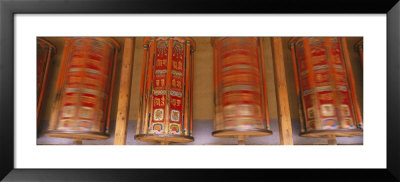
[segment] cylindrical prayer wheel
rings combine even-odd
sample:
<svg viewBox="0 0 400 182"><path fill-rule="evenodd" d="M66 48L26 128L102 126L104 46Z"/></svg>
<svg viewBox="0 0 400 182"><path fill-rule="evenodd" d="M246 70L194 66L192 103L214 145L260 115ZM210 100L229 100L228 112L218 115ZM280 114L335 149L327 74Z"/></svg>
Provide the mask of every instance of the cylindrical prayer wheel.
<svg viewBox="0 0 400 182"><path fill-rule="evenodd" d="M193 39L184 37L156 37L152 38L145 38L144 43L144 49L142 75L140 97L140 105L135 139L147 142L158 142L162 144L181 142L190 142L194 140L192 136L193 123L192 118L193 62L195 47L195 43Z"/></svg>
<svg viewBox="0 0 400 182"><path fill-rule="evenodd" d="M45 89L50 63L52 56L55 54L56 50L55 46L48 41L41 38L37 38L37 122L39 123L40 118L41 106L45 91Z"/></svg>
<svg viewBox="0 0 400 182"><path fill-rule="evenodd" d="M360 110L355 93L355 83L347 49L347 44L344 38L317 37L311 38L294 38L289 41L292 54L297 91L301 107L300 112L301 132L301 136L334 138L335 137L349 137L358 135L362 135L362 119Z"/></svg>
<svg viewBox="0 0 400 182"><path fill-rule="evenodd" d="M119 46L117 42L111 38L92 38L80 37L78 38L66 38L62 61L56 89L57 93L55 105L48 131L46 135L52 137L56 137L73 138L78 140L97 139L104 139L108 138L112 97L117 57Z"/></svg>
<svg viewBox="0 0 400 182"><path fill-rule="evenodd" d="M358 51L361 58L361 62L363 65L363 39L359 40L355 45L355 49Z"/></svg>
<svg viewBox="0 0 400 182"><path fill-rule="evenodd" d="M228 37L224 38L220 37L210 39L214 49L214 83L215 105L216 105L213 136L222 137L237 137L240 141L247 137L251 137L264 136L272 134L269 123L267 102L265 70L261 40L255 37Z"/></svg>

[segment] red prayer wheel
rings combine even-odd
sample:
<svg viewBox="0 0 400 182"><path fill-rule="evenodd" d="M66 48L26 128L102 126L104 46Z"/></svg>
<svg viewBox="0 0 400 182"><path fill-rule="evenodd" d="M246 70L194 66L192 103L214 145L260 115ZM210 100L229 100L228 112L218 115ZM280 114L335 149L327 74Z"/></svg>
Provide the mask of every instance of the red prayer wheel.
<svg viewBox="0 0 400 182"><path fill-rule="evenodd" d="M214 97L216 105L213 136L220 137L237 137L240 141L247 137L251 137L264 136L272 134L268 114L266 87L265 70L261 40L255 37L230 37L224 38L223 37L210 39L214 49Z"/></svg>
<svg viewBox="0 0 400 182"><path fill-rule="evenodd" d="M140 98L140 105L135 139L147 142L157 142L164 144L179 142L190 142L194 140L192 136L193 120L192 122L193 62L195 47L195 43L193 39L184 37L154 37L154 38L144 38L144 50Z"/></svg>
<svg viewBox="0 0 400 182"><path fill-rule="evenodd" d="M300 111L301 131L301 136L316 137L325 137L329 138L336 137L349 137L358 135L362 135L362 119L360 110L355 93L355 83L349 57L346 40L345 38L324 37L314 37L312 38L294 38L289 41L292 54L297 93L299 97L301 107Z"/></svg>
<svg viewBox="0 0 400 182"><path fill-rule="evenodd" d="M118 43L113 38L94 38L79 37L75 38L66 38L62 61L56 90L57 92L55 109L51 119L49 129L46 135L52 137L56 137L71 138L83 140L92 139L104 139L108 138L113 88L117 58L119 47Z"/></svg>
<svg viewBox="0 0 400 182"><path fill-rule="evenodd" d="M41 106L45 90L47 78L49 68L51 59L54 54L55 54L56 50L55 46L53 44L46 40L41 38L37 38L37 122L39 123L41 108Z"/></svg>

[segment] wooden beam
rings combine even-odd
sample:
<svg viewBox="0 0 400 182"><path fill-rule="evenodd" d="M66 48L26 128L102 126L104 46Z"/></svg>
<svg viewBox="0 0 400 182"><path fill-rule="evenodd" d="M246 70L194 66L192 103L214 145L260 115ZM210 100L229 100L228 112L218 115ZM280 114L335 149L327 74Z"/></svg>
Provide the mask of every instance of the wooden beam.
<svg viewBox="0 0 400 182"><path fill-rule="evenodd" d="M133 64L134 45L135 38L125 38L124 49L122 61L121 70L120 84L118 100L117 117L116 121L114 141L114 145L125 145L126 143L127 127L128 123L129 105L131 90L132 72Z"/></svg>
<svg viewBox="0 0 400 182"><path fill-rule="evenodd" d="M293 145L292 127L291 122L290 111L286 79L285 71L284 56L282 44L282 39L279 37L273 37L272 39L273 59L274 65L275 85L277 98L278 114L280 140L280 145Z"/></svg>

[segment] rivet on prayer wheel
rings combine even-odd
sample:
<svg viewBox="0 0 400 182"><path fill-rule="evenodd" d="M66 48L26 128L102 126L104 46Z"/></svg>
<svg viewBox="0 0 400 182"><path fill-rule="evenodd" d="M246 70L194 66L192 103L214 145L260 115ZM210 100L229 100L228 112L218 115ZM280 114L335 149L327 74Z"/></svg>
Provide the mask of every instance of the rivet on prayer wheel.
<svg viewBox="0 0 400 182"><path fill-rule="evenodd" d="M254 37L230 37L224 38L210 38L214 49L214 83L215 105L216 105L213 136L220 137L231 137L238 138L240 144L244 144L245 137L255 137L264 136L272 134L269 123L266 89L266 83L265 70L261 40Z"/></svg>
<svg viewBox="0 0 400 182"><path fill-rule="evenodd" d="M294 72L296 83L296 87L301 107L300 111L301 131L301 136L312 137L325 137L331 139L337 137L349 137L363 134L362 126L362 119L360 110L355 93L356 93L355 83L347 49L347 44L344 38L318 37L312 38L292 38L289 43L292 54L292 62L294 66ZM330 144L336 141L330 140Z"/></svg>
<svg viewBox="0 0 400 182"><path fill-rule="evenodd" d="M56 53L56 49L54 45L48 41L44 39L40 38L37 38L37 121L39 125L39 123L41 112L41 106L43 98L45 94L45 90L50 63L52 56Z"/></svg>
<svg viewBox="0 0 400 182"><path fill-rule="evenodd" d="M94 38L79 37L75 38L65 38L65 44L61 66L56 89L56 100L49 127L46 135L52 137L72 138L77 140L98 139L107 139L109 132L110 115L115 72L119 47L118 43L113 38Z"/></svg>
<svg viewBox="0 0 400 182"><path fill-rule="evenodd" d="M135 139L147 142L157 142L162 144L191 142L194 140L192 136L193 122L192 123L193 77L193 63L195 44L194 39L183 37L156 37L152 38L145 38L144 43L144 49L140 98L140 105Z"/></svg>

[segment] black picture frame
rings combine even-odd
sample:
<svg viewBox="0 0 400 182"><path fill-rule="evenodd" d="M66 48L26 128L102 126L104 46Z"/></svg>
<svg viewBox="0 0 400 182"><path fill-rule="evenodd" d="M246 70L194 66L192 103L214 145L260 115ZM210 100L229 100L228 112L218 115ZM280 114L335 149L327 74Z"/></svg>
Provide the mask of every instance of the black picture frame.
<svg viewBox="0 0 400 182"><path fill-rule="evenodd" d="M217 178L230 179L240 179L248 181L252 179L286 181L290 180L311 181L360 181L364 180L385 181L400 181L400 136L399 109L400 61L399 57L400 51L399 21L400 13L400 3L396 0L383 1L335 0L322 1L318 0L301 1L289 0L274 0L262 2L252 0L188 1L180 0L164 1L146 0L126 1L100 0L96 1L90 0L77 1L73 0L68 1L60 0L20 0L12 1L0 0L0 104L0 179L7 181L155 181L159 179L166 180L213 180ZM239 169L195 169L78 169L14 169L14 46L14 14L31 14L33 13L66 13L70 14L85 13L247 13L318 13L344 13L379 13L387 15L387 157L387 169ZM386 122L383 116L380 122Z"/></svg>

